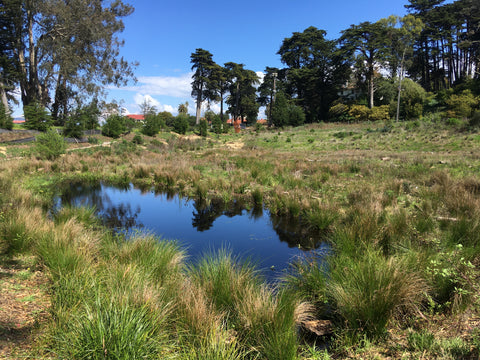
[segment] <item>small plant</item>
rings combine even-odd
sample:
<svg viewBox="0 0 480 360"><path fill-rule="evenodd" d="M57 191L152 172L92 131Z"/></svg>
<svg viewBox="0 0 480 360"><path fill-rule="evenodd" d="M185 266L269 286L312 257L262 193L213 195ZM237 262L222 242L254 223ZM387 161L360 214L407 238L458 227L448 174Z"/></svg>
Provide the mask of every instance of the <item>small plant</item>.
<svg viewBox="0 0 480 360"><path fill-rule="evenodd" d="M89 144L99 144L100 142L100 140L96 137L91 136L87 137L87 140Z"/></svg>
<svg viewBox="0 0 480 360"><path fill-rule="evenodd" d="M134 144L141 145L145 142L144 141L143 137L139 134L138 133L133 137L132 141Z"/></svg>
<svg viewBox="0 0 480 360"><path fill-rule="evenodd" d="M38 157L42 159L53 160L57 158L61 155L65 153L66 149L66 143L61 135L54 130L49 130L43 134L39 134L36 138L35 149Z"/></svg>

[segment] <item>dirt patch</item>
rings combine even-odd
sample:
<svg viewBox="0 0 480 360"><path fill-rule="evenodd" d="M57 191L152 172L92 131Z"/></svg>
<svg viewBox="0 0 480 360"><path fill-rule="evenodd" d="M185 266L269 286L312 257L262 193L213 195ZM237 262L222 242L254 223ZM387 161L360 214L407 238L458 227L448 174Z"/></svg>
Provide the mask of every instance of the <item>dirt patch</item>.
<svg viewBox="0 0 480 360"><path fill-rule="evenodd" d="M11 260L9 262L0 264L0 359L20 358L30 353L35 343L36 336L40 330L43 323L47 321L48 317L48 309L50 305L49 298L46 292L47 286L47 279L44 273L31 269L21 261Z"/></svg>
<svg viewBox="0 0 480 360"><path fill-rule="evenodd" d="M244 142L240 141L236 141L234 142L229 142L225 143L225 146L230 149L237 150L239 150L243 148L244 146Z"/></svg>

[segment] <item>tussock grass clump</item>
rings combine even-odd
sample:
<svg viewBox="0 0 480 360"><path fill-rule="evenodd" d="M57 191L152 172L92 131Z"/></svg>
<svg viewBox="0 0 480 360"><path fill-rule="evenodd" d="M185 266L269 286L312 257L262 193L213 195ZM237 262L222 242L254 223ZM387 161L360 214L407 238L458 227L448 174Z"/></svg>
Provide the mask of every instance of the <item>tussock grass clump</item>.
<svg viewBox="0 0 480 360"><path fill-rule="evenodd" d="M185 252L181 250L176 242L172 241L162 240L153 235L145 234L139 234L120 244L118 249L114 255L119 263L127 265L130 264L141 268L144 276L148 279L160 285L164 285L170 281L175 281L179 277L184 264Z"/></svg>
<svg viewBox="0 0 480 360"><path fill-rule="evenodd" d="M331 265L331 277L327 287L329 295L333 301L336 313L345 321L345 325L352 333L363 332L370 338L375 338L384 335L388 324L390 320L405 313L411 313L419 306L428 290L426 282L413 266L410 260L405 257L385 257L380 251L369 248L361 255L354 259L350 257L340 254L332 258Z"/></svg>
<svg viewBox="0 0 480 360"><path fill-rule="evenodd" d="M207 296L212 302L217 310L233 313L237 302L241 302L245 294L244 289L250 286L257 286L261 281L253 265L246 261L241 261L239 258L233 257L231 253L224 249L220 249L217 253L203 255L196 265L189 268L188 273L194 283L203 288Z"/></svg>
<svg viewBox="0 0 480 360"><path fill-rule="evenodd" d="M132 359L161 358L168 348L167 334L165 332L165 324L145 306L126 306L113 299L105 298L99 294L93 305L88 304L80 311L75 312L65 324L62 332L57 333L55 339L58 345L57 355L63 358L84 359Z"/></svg>

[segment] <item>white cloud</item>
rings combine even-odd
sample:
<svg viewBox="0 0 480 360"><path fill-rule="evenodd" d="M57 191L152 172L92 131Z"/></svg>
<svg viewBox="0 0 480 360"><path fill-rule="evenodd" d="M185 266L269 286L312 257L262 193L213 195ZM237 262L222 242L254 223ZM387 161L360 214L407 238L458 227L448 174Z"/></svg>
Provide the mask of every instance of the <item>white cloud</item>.
<svg viewBox="0 0 480 360"><path fill-rule="evenodd" d="M263 83L263 78L264 80L265 74L261 71L257 71L256 74L259 78L260 80L260 84Z"/></svg>
<svg viewBox="0 0 480 360"><path fill-rule="evenodd" d="M189 74L183 74L177 77L167 76L139 76L137 85L122 88L122 90L134 91L146 95L146 94L168 96L182 98L186 98L190 97L191 90L192 74L188 73Z"/></svg>

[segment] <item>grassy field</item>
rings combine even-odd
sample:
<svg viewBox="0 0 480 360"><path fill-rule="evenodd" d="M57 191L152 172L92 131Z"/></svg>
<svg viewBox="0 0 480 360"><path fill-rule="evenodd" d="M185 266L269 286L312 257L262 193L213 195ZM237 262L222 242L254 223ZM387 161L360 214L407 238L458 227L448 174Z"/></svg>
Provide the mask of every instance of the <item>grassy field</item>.
<svg viewBox="0 0 480 360"><path fill-rule="evenodd" d="M0 288L13 299L0 304L0 335L6 357L94 359L154 358L197 359L319 359L344 358L478 359L480 345L479 314L480 219L480 134L459 123L452 127L431 121L407 123L319 124L297 128L253 131L206 137L162 133L153 138L143 136L143 146L132 143L133 133L115 141L99 136L98 143L69 145L67 153L54 160L37 159L34 145L0 144ZM195 198L244 201L246 207L262 203L274 213L297 218L332 244L332 252L324 263L311 256L293 263L290 271L274 286L266 284L253 266L224 251L207 256L199 263L192 266L176 243L149 236L125 239L100 227L91 209L65 209L52 219L46 213L59 186L67 180L132 183L141 188L178 193ZM327 336L316 336L301 327L318 320L328 321L332 330ZM15 305L17 315L8 312Z"/></svg>

